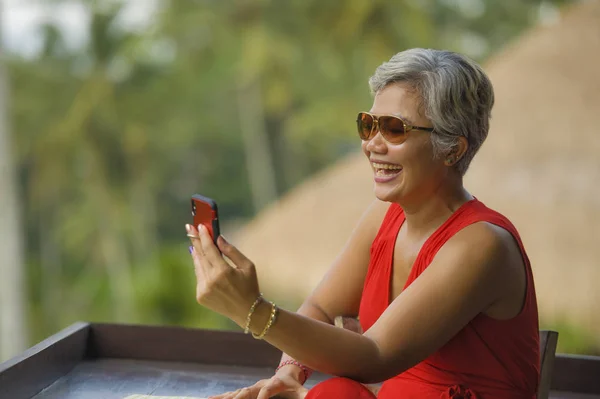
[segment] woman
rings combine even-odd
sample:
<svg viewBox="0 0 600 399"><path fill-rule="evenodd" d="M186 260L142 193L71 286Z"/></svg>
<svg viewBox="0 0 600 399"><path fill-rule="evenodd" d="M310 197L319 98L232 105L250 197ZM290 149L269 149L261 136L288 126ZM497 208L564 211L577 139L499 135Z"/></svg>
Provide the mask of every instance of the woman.
<svg viewBox="0 0 600 399"><path fill-rule="evenodd" d="M203 228L186 227L193 244L193 256L197 279L197 302L234 320L238 325L286 353L273 378L216 398L268 398L277 394L287 398L510 398L535 398L539 373L539 352L537 307L531 267L517 231L506 218L484 206L463 188L463 175L487 135L494 96L490 80L476 63L461 55L446 51L414 49L399 53L378 68L369 83L375 98L371 110L358 115L357 125L364 152L373 170L376 200L365 212L347 245L313 293L296 313L279 309L261 297L253 263L220 236L217 246L233 265L227 264ZM359 316L363 335L332 326L335 316ZM312 369L336 376L317 385L308 391L301 386ZM363 384L383 382L377 396Z"/></svg>

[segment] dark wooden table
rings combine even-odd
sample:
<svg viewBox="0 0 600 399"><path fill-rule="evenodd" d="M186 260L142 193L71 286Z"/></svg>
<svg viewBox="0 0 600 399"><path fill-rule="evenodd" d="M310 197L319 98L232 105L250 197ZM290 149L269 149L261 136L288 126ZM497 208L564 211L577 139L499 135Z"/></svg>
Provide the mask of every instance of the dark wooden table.
<svg viewBox="0 0 600 399"><path fill-rule="evenodd" d="M280 352L263 341L257 341L242 333L165 327L77 323L28 350L23 354L0 365L0 399L100 399L123 399L130 395L141 394L160 396L179 396L204 397L247 386L262 378L270 377L280 357ZM556 359L552 398L600 398L600 358L561 356ZM328 376L316 373L307 384L311 386Z"/></svg>

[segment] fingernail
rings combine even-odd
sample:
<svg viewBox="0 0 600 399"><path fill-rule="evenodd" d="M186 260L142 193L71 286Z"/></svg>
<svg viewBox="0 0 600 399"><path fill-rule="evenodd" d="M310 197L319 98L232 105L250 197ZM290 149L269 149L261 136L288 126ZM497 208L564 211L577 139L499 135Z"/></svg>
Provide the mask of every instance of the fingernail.
<svg viewBox="0 0 600 399"><path fill-rule="evenodd" d="M198 225L198 230L199 232L204 230L204 226L201 224Z"/></svg>
<svg viewBox="0 0 600 399"><path fill-rule="evenodd" d="M193 246L189 246L189 253L192 254L193 252Z"/></svg>
<svg viewBox="0 0 600 399"><path fill-rule="evenodd" d="M186 224L185 227L187 232L189 233L191 229L191 226L188 224Z"/></svg>

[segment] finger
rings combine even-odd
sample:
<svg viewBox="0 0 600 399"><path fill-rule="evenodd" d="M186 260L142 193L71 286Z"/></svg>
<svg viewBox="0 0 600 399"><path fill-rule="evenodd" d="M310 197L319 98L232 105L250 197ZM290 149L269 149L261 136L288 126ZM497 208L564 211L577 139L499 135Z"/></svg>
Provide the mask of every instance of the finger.
<svg viewBox="0 0 600 399"><path fill-rule="evenodd" d="M230 395L225 398L227 399L232 399L237 398L240 392L242 392L242 390L241 388L235 391L230 393Z"/></svg>
<svg viewBox="0 0 600 399"><path fill-rule="evenodd" d="M208 231L203 225L199 225L198 230L200 238L202 251L212 267L226 266L229 267L223 259L219 250L215 245L213 240Z"/></svg>
<svg viewBox="0 0 600 399"><path fill-rule="evenodd" d="M227 392L222 394L213 396L209 396L208 399L233 399L241 390L242 389L237 389L239 390ZM250 387L246 388L250 390L250 398L251 398L255 397L258 391L268 380L260 380ZM251 395L254 394L254 396Z"/></svg>
<svg viewBox="0 0 600 399"><path fill-rule="evenodd" d="M242 253L234 246L227 241L224 237L220 236L217 241L218 246L222 253L226 256L239 268L244 269L248 269L253 267L253 263Z"/></svg>
<svg viewBox="0 0 600 399"><path fill-rule="evenodd" d="M201 238L198 231L192 226L188 224L185 225L185 226L188 238L189 238L192 245L195 250L199 255L203 255L203 253L201 243Z"/></svg>
<svg viewBox="0 0 600 399"><path fill-rule="evenodd" d="M250 389L248 388L244 388L232 399L249 399L251 398L250 393Z"/></svg>
<svg viewBox="0 0 600 399"><path fill-rule="evenodd" d="M239 390L227 392L222 394L213 396L209 396L208 399L231 399L235 397L241 390L242 389L237 389Z"/></svg>
<svg viewBox="0 0 600 399"><path fill-rule="evenodd" d="M197 231L196 230L192 225L186 224L185 227L188 239L189 237L193 244L194 241L192 240L199 240L200 238Z"/></svg>
<svg viewBox="0 0 600 399"><path fill-rule="evenodd" d="M231 392L223 399L235 399L233 398L237 397L238 393L241 392L241 389L238 389L238 390Z"/></svg>
<svg viewBox="0 0 600 399"><path fill-rule="evenodd" d="M258 393L257 399L268 399L277 394L280 393L286 389L285 385L278 377L273 377Z"/></svg>
<svg viewBox="0 0 600 399"><path fill-rule="evenodd" d="M190 238L192 245L193 250L191 251L194 262L195 267L198 272L202 272L202 276L206 276L207 270L209 270L210 266L208 259L206 259L202 249L200 237L198 232L192 225L186 224L186 229L187 233Z"/></svg>
<svg viewBox="0 0 600 399"><path fill-rule="evenodd" d="M194 265L194 269L197 280L198 283L202 282L206 282L206 274L204 266L202 264L202 260L198 254L198 251L195 250L194 247L190 247L191 250L190 250L192 257Z"/></svg>

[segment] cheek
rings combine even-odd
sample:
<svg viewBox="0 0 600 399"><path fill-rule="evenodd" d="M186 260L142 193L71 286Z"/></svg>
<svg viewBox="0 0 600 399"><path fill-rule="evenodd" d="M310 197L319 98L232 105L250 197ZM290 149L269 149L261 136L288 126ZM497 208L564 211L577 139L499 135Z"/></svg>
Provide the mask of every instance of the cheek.
<svg viewBox="0 0 600 399"><path fill-rule="evenodd" d="M361 141L361 148L364 154L366 154L368 156L370 152L369 152L367 148L368 142L366 141Z"/></svg>
<svg viewBox="0 0 600 399"><path fill-rule="evenodd" d="M433 153L427 153L422 155L423 157L420 162L419 170L424 179L431 179L438 180L444 177L446 172L446 168L443 164L433 158Z"/></svg>
<svg viewBox="0 0 600 399"><path fill-rule="evenodd" d="M433 151L431 147L427 145L420 145L411 152L410 157L407 161L407 165L415 172L419 174L429 174L434 173L439 169L438 164L439 162L435 161L433 155Z"/></svg>

